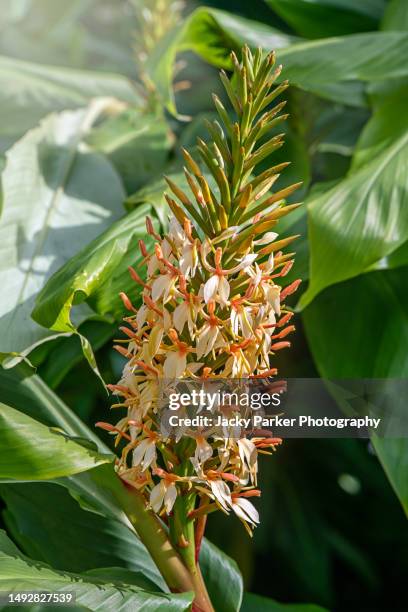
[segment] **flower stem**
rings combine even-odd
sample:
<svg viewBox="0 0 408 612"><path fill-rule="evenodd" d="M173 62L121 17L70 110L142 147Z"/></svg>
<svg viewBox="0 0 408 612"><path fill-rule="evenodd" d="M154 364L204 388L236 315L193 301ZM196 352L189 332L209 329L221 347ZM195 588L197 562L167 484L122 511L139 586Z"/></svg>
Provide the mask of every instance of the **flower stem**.
<svg viewBox="0 0 408 612"><path fill-rule="evenodd" d="M162 524L158 518L148 507L143 495L133 487L122 481L123 486L115 490L117 499L137 533L149 552L169 588L173 592L186 592L191 591L195 593L194 608L197 612L214 612L202 576L194 565L194 573L188 568L173 546Z"/></svg>

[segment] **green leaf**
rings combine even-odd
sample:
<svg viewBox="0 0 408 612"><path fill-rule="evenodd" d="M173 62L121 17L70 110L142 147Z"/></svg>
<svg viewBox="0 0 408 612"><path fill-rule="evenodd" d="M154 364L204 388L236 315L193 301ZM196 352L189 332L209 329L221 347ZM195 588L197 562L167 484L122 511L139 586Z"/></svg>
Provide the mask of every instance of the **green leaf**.
<svg viewBox="0 0 408 612"><path fill-rule="evenodd" d="M91 431L47 385L38 375L34 374L32 369L23 362L13 368L5 370L0 367L0 401L20 411L47 426L60 428L70 435L85 438L97 445L100 452L105 453L110 452L108 448L93 431Z"/></svg>
<svg viewBox="0 0 408 612"><path fill-rule="evenodd" d="M201 548L199 561L203 575L211 600L217 604L217 612L234 612L240 609L243 593L243 583L241 574L235 562L208 540L204 539Z"/></svg>
<svg viewBox="0 0 408 612"><path fill-rule="evenodd" d="M133 580L143 578L156 590L168 591L166 585L146 549L137 536L129 529L118 521L83 510L64 488L55 484L44 483L2 484L0 492L7 508L3 515L8 529L22 550L32 558L48 564L56 569L74 572L82 572L102 567L113 566L131 570L133 575Z"/></svg>
<svg viewBox="0 0 408 612"><path fill-rule="evenodd" d="M405 210L408 203L408 191L405 176L405 169L408 157L408 130L379 155L339 183L335 187L313 201L308 207L309 217L309 241L311 254L310 265L310 284L300 303L301 306L306 306L324 289L336 283L358 276L371 268L402 246L408 240L408 216Z"/></svg>
<svg viewBox="0 0 408 612"><path fill-rule="evenodd" d="M0 370L0 400L10 405L24 413L41 421L44 425L58 427L73 437L85 439L96 445L100 453L110 453L108 447L79 419L37 375L33 375L32 370L24 364L20 364L11 370ZM111 464L103 464L91 470L62 478L57 480L58 484L65 486L80 504L90 510L115 519L123 523L127 528L132 527L116 501L119 494L123 494L122 488Z"/></svg>
<svg viewBox="0 0 408 612"><path fill-rule="evenodd" d="M408 53L408 32L373 32L340 36L309 42L298 42L286 35L279 34L272 27L253 21L249 21L218 10L200 8L190 15L181 28L165 38L149 59L147 68L164 101L174 113L175 109L171 85L176 52L192 50L209 62L220 67L230 67L228 56L231 48L239 52L243 43L253 47L262 46L265 50L278 49L277 58L284 68L281 78L290 80L291 84L327 99L353 106L366 106L365 84L393 78L407 78L408 68L405 58Z"/></svg>
<svg viewBox="0 0 408 612"><path fill-rule="evenodd" d="M67 337L59 337L53 342L52 346L39 370L40 375L49 386L54 389L58 386L73 367L81 362L84 357L81 343L77 335ZM112 339L117 331L117 326L100 321L89 320L84 322L78 330L81 336L86 337L95 352Z"/></svg>
<svg viewBox="0 0 408 612"><path fill-rule="evenodd" d="M408 343L408 293L406 281L408 267L402 267L397 269L373 272L331 287L318 296L305 310L302 315L308 342L318 369L321 376L329 379L366 378L404 378L408 376L408 363L406 357L406 347ZM408 454L408 440L372 437L372 441L387 475L406 511L408 507L406 458ZM335 350L327 349L335 346Z"/></svg>
<svg viewBox="0 0 408 612"><path fill-rule="evenodd" d="M128 79L120 75L82 70L76 70L59 66L50 66L28 62L0 55L0 107L2 119L1 133L18 137L38 123L40 119L51 112L73 109L84 106L93 98L103 96L111 96L132 104L141 104L141 98Z"/></svg>
<svg viewBox="0 0 408 612"><path fill-rule="evenodd" d="M377 29L378 23L384 11L384 0L366 0L362 2L356 2L352 0L266 0L267 4L300 35L309 38L322 38L350 34L359 31L369 31Z"/></svg>
<svg viewBox="0 0 408 612"><path fill-rule="evenodd" d="M405 0L389 0L389 1L386 7L381 26L381 30L408 31L408 6Z"/></svg>
<svg viewBox="0 0 408 612"><path fill-rule="evenodd" d="M145 219L148 214L154 216L155 212L150 205L138 206L132 213L118 221L71 259L53 275L38 295L32 317L44 327L62 332L73 329L73 323L71 319L71 309L88 300L94 311L101 315L115 315L119 317L124 313L124 307L118 295L120 291L126 291L130 286L134 291L138 286L130 278L127 268L130 264L136 266L142 259L137 243L140 238L146 239Z"/></svg>
<svg viewBox="0 0 408 612"><path fill-rule="evenodd" d="M311 604L285 604L277 602L271 599L250 593L245 593L242 606L239 612L327 612L325 609L319 606Z"/></svg>
<svg viewBox="0 0 408 612"><path fill-rule="evenodd" d="M161 115L144 113L135 108L131 108L114 117L108 118L90 132L87 142L93 150L98 151L106 155L115 167L123 180L127 193L132 193L157 176L161 174L167 160L172 141L167 123Z"/></svg>
<svg viewBox="0 0 408 612"><path fill-rule="evenodd" d="M36 295L54 271L63 264L88 242L103 231L118 216L124 195L120 179L108 161L101 155L87 151L82 142L84 136L104 105L103 101L97 101L85 110L66 112L46 118L39 127L26 134L7 154L7 164L2 176L4 209L0 224L1 255L3 272L3 296L0 315L0 350L5 353L14 352L20 353L53 335L49 330L40 327L30 317ZM75 329L72 325L65 327L63 331L72 333ZM89 314L89 310L81 313L82 318Z"/></svg>
<svg viewBox="0 0 408 612"><path fill-rule="evenodd" d="M253 21L222 11L213 9L199 8L186 19L182 26L171 32L161 40L149 57L146 64L146 69L161 95L164 102L174 114L176 111L172 86L174 63L178 52L192 50L202 57L205 61L220 67L230 67L229 56L231 49L239 50L244 42L254 46L261 46L267 49L277 49L288 45L296 39L291 36L260 22Z"/></svg>
<svg viewBox="0 0 408 612"><path fill-rule="evenodd" d="M318 296L302 313L305 328L315 362L322 377L335 379L360 378L387 378L408 376L408 362L405 357L408 338L408 299L407 285L405 281L408 267L392 270L373 272L331 287ZM381 334L374 332L381 329ZM327 349L335 346L333 351Z"/></svg>
<svg viewBox="0 0 408 612"><path fill-rule="evenodd" d="M373 97L374 107L373 115L364 127L357 142L352 162L351 173L362 167L366 163L375 159L389 147L398 140L400 136L408 132L408 117L406 111L406 101L408 94L408 84L403 82L397 88L378 94L374 93Z"/></svg>
<svg viewBox="0 0 408 612"><path fill-rule="evenodd" d="M21 481L50 480L55 478L68 476L89 470L102 464L112 461L112 456L98 454L72 441L56 430L51 429L41 424L20 412L4 404L0 404L0 434L2 441L0 452L0 477L3 481L12 480Z"/></svg>
<svg viewBox="0 0 408 612"><path fill-rule="evenodd" d="M113 580L106 582L102 579L88 574L83 575L58 571L44 564L38 562L34 564L32 560L21 554L10 554L10 546L9 541L5 533L1 531L0 548L0 560L2 567L2 571L0 579L0 591L44 590L58 592L76 592L76 603L84 606L94 611L105 611L108 602L109 608L119 612L129 612L143 609L150 612L162 610L168 612L186 610L191 609L192 595L187 593L183 594L152 593L122 582Z"/></svg>
<svg viewBox="0 0 408 612"><path fill-rule="evenodd" d="M393 488L401 503L408 518L408 443L407 438L395 439L380 438L374 434L371 440L378 457Z"/></svg>

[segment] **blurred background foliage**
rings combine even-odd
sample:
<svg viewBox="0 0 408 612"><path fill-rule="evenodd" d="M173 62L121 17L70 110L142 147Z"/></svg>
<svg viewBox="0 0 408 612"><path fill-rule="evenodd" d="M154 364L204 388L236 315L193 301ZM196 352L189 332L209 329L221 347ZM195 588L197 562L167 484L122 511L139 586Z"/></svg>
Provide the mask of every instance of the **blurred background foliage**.
<svg viewBox="0 0 408 612"><path fill-rule="evenodd" d="M110 347L122 312L119 290L138 296L127 274L127 265L138 263L137 239L145 234L144 221L148 213L165 229L162 173L181 179L180 145L193 147L213 109L211 92L220 93L217 67L229 68L228 53L245 43L275 50L292 85L287 92L286 146L273 156L273 163L291 160L276 189L302 179L300 198L306 202L280 231L301 234L293 277L303 279L297 310L297 329L291 351L279 357L280 374L289 377L406 377L408 373L408 4L406 0L272 0L187 2L184 6L170 0L3 0L0 18L0 146L2 171L0 348L4 370L0 371L0 399L47 424L55 424L29 391L37 379L54 402L53 391L91 428L97 420L105 420L109 402L101 380L116 381L123 363ZM251 542L237 521L221 516L209 521L209 537L239 563L247 590L285 602L311 601L334 610L407 610L408 598L402 587L408 569L405 512L408 508L408 445L406 441L290 440L261 469L261 525ZM132 567L103 550L68 561L70 538L62 539L60 549L45 553L44 540L58 537L50 526L61 526L72 499L53 484L46 495L55 500L52 513L44 505L44 485L2 485L3 521L9 533L26 554L66 570L79 571L110 565ZM264 610L262 599L252 599L241 609ZM36 370L21 364L24 356Z"/></svg>

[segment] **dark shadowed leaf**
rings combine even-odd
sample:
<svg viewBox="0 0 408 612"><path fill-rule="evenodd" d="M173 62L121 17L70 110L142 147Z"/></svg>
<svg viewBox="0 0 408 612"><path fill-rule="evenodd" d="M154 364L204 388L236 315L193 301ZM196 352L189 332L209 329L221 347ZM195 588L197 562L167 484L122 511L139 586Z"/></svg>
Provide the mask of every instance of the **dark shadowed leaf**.
<svg viewBox="0 0 408 612"><path fill-rule="evenodd" d="M321 376L334 379L349 378L404 378L408 376L408 363L406 357L406 348L408 344L408 294L405 280L408 272L408 267L402 267L397 269L371 273L328 288L312 302L302 314L309 345ZM408 508L407 484L408 478L406 458L408 454L408 443L406 439L398 439L373 437L372 441L383 467L405 510Z"/></svg>
<svg viewBox="0 0 408 612"><path fill-rule="evenodd" d="M280 603L268 598L250 593L245 593L242 606L239 612L328 612L323 608L313 604L290 604Z"/></svg>
<svg viewBox="0 0 408 612"><path fill-rule="evenodd" d="M337 36L357 32L375 30L382 16L385 4L384 0L370 0L362 2L355 2L351 0L266 0L268 5L300 35L309 38L323 38L331 36Z"/></svg>
<svg viewBox="0 0 408 612"><path fill-rule="evenodd" d="M243 583L241 574L235 562L208 540L204 540L202 546L200 553L200 564L204 579L206 583L209 594L213 602L217 602L217 612L234 612L240 610L243 593Z"/></svg>

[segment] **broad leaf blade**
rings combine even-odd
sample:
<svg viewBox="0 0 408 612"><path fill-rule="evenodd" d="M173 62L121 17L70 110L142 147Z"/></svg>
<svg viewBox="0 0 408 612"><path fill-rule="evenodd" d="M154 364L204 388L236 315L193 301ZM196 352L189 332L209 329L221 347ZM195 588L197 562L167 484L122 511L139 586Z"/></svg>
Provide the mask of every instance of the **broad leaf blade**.
<svg viewBox="0 0 408 612"><path fill-rule="evenodd" d="M127 193L132 193L156 177L161 175L169 154L172 141L170 130L164 118L161 114L142 112L136 108L130 108L113 117L109 117L93 129L87 138L87 142L92 149L105 154L115 167L123 180Z"/></svg>
<svg viewBox="0 0 408 612"><path fill-rule="evenodd" d="M101 107L99 102L92 105L86 110L66 112L48 117L39 127L30 132L7 153L7 164L2 176L4 207L0 225L3 294L0 317L0 351L5 352L20 352L52 335L49 330L39 327L30 317L36 295L51 274L62 265L82 247L99 234L119 215L124 194L120 179L108 161L98 154L86 152L81 142L95 117L99 114ZM65 326L64 331L71 332L75 329L71 326Z"/></svg>
<svg viewBox="0 0 408 612"><path fill-rule="evenodd" d="M177 612L190 609L192 598L191 594L177 594L153 593L145 591L135 586L114 581L106 582L102 579L86 574L82 575L58 571L44 564L34 563L23 555L10 554L10 546L7 536L1 531L0 548L0 559L2 570L0 581L0 591L22 591L29 590L61 592L76 592L76 603L94 611L104 611L108 607L118 612L130 612L134 610Z"/></svg>
<svg viewBox="0 0 408 612"><path fill-rule="evenodd" d="M85 106L93 97L111 96L132 104L141 104L141 98L128 79L120 75L82 70L32 63L0 55L0 107L2 119L1 133L9 135L21 135L28 129L36 125L39 120L51 112L73 109Z"/></svg>
<svg viewBox="0 0 408 612"><path fill-rule="evenodd" d="M167 587L146 549L134 532L116 520L83 510L64 488L55 484L44 483L2 484L0 492L7 507L4 516L8 529L19 546L31 557L48 564L56 569L74 572L82 572L97 568L112 566L125 568L145 577L154 585L154 590L168 591Z"/></svg>
<svg viewBox="0 0 408 612"><path fill-rule="evenodd" d="M78 444L65 437L58 432L46 427L20 412L4 404L0 404L0 435L2 442L0 453L0 479L4 481L21 481L50 480L54 478L70 476L96 467L104 463L111 462L113 457L109 455L101 455Z"/></svg>
<svg viewBox="0 0 408 612"><path fill-rule="evenodd" d="M405 171L408 155L408 130L389 147L359 170L351 174L332 189L315 200L309 206L309 241L311 254L310 267L310 284L307 291L302 297L300 304L305 307L326 287L362 274L403 245L408 240L408 216L405 211L408 204L408 193Z"/></svg>
<svg viewBox="0 0 408 612"><path fill-rule="evenodd" d="M177 51L192 50L209 62L221 67L230 67L228 55L231 48L239 52L242 45L247 44L254 48L260 46L266 50L277 49L277 59L285 67L281 78L288 79L293 85L327 99L353 106L367 106L365 84L393 78L407 78L408 68L405 59L408 52L408 32L371 32L334 37L310 42L298 42L292 37L280 34L270 26L238 17L222 11L200 8L190 15L182 27L164 39L150 59L147 67L164 100L174 113L175 108L171 86L172 80L172 69Z"/></svg>
<svg viewBox="0 0 408 612"><path fill-rule="evenodd" d="M146 215L154 213L149 205L139 206L130 214L118 221L71 259L53 275L36 299L36 303L32 315L35 320L45 327L63 332L72 329L71 312L72 307L89 300L95 312L102 315L122 315L124 310L123 305L118 295L120 291L126 291L130 287L137 289L135 283L131 280L127 269L129 265L136 265L142 258L137 245L138 239L147 238L145 225Z"/></svg>
<svg viewBox="0 0 408 612"><path fill-rule="evenodd" d="M217 603L217 612L234 612L240 609L243 593L243 582L241 574L235 562L209 541L205 539L202 544L199 561L202 572L211 600Z"/></svg>
<svg viewBox="0 0 408 612"><path fill-rule="evenodd" d="M366 0L362 2L356 2L349 0L266 0L267 4L300 35L309 38L322 38L347 34L351 34L357 31L369 31L376 30L384 9L384 0Z"/></svg>
<svg viewBox="0 0 408 612"><path fill-rule="evenodd" d="M328 288L311 303L302 314L308 341L316 364L321 376L331 379L352 378L406 378L408 374L408 363L406 357L406 347L408 343L408 296L406 283L407 267L402 267L397 269L371 273ZM373 436L372 441L383 467L405 510L408 510L407 469L408 443L407 439L378 438ZM333 346L337 350L328 350Z"/></svg>
<svg viewBox="0 0 408 612"><path fill-rule="evenodd" d="M110 452L108 448L97 435L86 426L81 420L49 387L39 376L33 373L32 369L22 362L14 368L5 370L0 367L0 401L24 413L46 426L62 428L69 435L85 438L96 444L100 452L105 453Z"/></svg>

